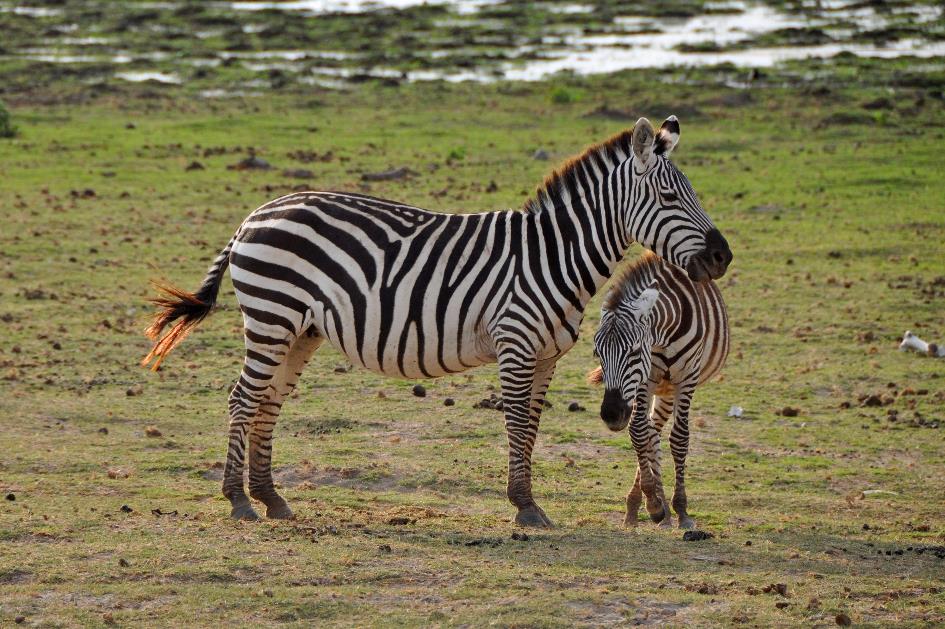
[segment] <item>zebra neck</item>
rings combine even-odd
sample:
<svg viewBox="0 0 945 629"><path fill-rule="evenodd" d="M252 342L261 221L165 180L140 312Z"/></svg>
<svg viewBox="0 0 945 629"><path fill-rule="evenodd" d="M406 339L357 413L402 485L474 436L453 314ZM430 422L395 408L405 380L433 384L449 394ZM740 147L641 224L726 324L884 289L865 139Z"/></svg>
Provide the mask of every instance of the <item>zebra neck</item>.
<svg viewBox="0 0 945 629"><path fill-rule="evenodd" d="M600 157L592 164L583 164L588 158L569 165L567 172L559 175L557 185L547 187L540 191L536 202L527 208L529 216L544 237L544 248L553 273L560 273L574 296L568 300L582 310L612 275L630 243L624 227L624 217L619 205L630 197L630 190L620 190L617 185L629 185L630 177L621 177L619 172L627 162L607 163Z"/></svg>

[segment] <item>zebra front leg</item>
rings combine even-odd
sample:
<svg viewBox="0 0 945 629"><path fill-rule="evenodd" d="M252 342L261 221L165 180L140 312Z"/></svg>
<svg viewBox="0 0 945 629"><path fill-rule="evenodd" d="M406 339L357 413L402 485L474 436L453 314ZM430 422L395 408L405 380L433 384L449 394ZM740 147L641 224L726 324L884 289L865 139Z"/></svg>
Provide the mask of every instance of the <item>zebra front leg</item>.
<svg viewBox="0 0 945 629"><path fill-rule="evenodd" d="M694 385L680 390L677 394L675 408L675 417L670 436L670 446L674 462L675 472L675 487L672 501L673 509L677 513L679 527L685 529L695 528L695 521L687 514L687 497L685 487L685 467L689 444L688 416L692 399Z"/></svg>
<svg viewBox="0 0 945 629"><path fill-rule="evenodd" d="M531 456L538 428L543 400L554 371L554 364L538 368L535 361L516 348L499 353L499 371L509 447L509 465L507 493L509 500L518 510L515 520L517 525L550 528L553 524L532 497Z"/></svg>
<svg viewBox="0 0 945 629"><path fill-rule="evenodd" d="M638 464L636 472L634 483L626 498L626 511L624 523L624 527L635 527L638 523L638 515L639 509L642 503L641 476L641 471Z"/></svg>
<svg viewBox="0 0 945 629"><path fill-rule="evenodd" d="M652 425L649 418L649 409L651 397L651 392L647 390L641 390L635 399L629 431L632 443L637 454L641 490L646 499L646 509L651 519L655 522L661 522L669 516L669 510L662 496L661 486L658 488L658 475L653 472L659 469L659 463L657 459L659 450L659 434Z"/></svg>
<svg viewBox="0 0 945 629"><path fill-rule="evenodd" d="M285 398L292 393L304 368L323 339L312 330L295 340L273 378L268 391L268 398L260 406L254 419L249 435L249 488L251 497L264 503L267 508L267 517L277 519L291 519L293 514L287 503L275 490L272 475L272 445L273 431Z"/></svg>
<svg viewBox="0 0 945 629"><path fill-rule="evenodd" d="M664 506L664 512L661 520L654 520L663 528L672 528L672 522L671 515L664 491L664 485L662 479L660 437L663 427L673 415L673 400L659 395L655 397L649 423L652 433L650 441L652 449L651 469L655 480L655 489L660 501Z"/></svg>

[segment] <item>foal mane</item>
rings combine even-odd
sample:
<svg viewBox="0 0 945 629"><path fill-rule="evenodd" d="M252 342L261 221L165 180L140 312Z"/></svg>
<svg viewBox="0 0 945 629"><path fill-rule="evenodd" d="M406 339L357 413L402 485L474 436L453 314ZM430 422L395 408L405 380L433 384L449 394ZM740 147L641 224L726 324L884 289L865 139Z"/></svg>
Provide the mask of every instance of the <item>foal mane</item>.
<svg viewBox="0 0 945 629"><path fill-rule="evenodd" d="M572 196L576 196L580 191L579 172L582 165L593 162L602 170L606 170L617 162L631 155L632 145L632 128L620 132L601 142L586 148L582 153L567 160L552 171L538 187L534 196L525 202L524 211L528 213L536 213L550 206L556 196L563 190L567 190Z"/></svg>
<svg viewBox="0 0 945 629"><path fill-rule="evenodd" d="M604 299L603 308L609 310L613 310L623 301L631 296L631 291L642 287L650 272L662 264L663 260L657 254L647 249L638 259L624 266L614 277L614 283Z"/></svg>

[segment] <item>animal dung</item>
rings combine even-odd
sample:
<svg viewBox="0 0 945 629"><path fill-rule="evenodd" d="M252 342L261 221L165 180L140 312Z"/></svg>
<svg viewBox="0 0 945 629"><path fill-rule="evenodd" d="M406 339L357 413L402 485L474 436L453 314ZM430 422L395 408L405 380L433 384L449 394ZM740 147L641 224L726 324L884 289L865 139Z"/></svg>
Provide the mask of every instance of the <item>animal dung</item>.
<svg viewBox="0 0 945 629"><path fill-rule="evenodd" d="M423 385L417 384L412 388L412 392L414 396L419 397L426 397L426 390Z"/></svg>

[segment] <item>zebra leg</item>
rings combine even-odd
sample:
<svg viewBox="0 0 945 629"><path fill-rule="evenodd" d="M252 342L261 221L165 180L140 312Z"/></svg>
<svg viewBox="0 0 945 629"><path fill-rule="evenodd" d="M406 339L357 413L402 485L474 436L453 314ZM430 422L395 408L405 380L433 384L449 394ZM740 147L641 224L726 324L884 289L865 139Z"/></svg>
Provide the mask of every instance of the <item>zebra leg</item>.
<svg viewBox="0 0 945 629"><path fill-rule="evenodd" d="M673 508L677 515L679 527L685 529L695 528L695 521L687 514L687 499L685 487L685 467L689 444L688 416L692 399L694 384L677 393L675 408L675 418L670 436L670 445L675 467L675 487L672 502Z"/></svg>
<svg viewBox="0 0 945 629"><path fill-rule="evenodd" d="M264 503L267 508L267 517L278 519L291 519L293 514L287 503L276 491L273 484L271 463L273 431L283 402L293 391L301 374L314 352L324 340L312 329L295 340L273 378L269 387L267 399L260 405L252 424L249 435L249 483L250 497Z"/></svg>
<svg viewBox="0 0 945 629"><path fill-rule="evenodd" d="M638 464L636 472L634 483L626 498L626 511L624 523L624 527L635 527L638 523L638 515L639 509L642 503L641 478L641 470Z"/></svg>
<svg viewBox="0 0 945 629"><path fill-rule="evenodd" d="M668 514L668 509L661 497L661 492L657 490L657 478L653 471L658 468L658 461L654 461L654 453L658 456L659 448L659 434L652 426L649 420L649 409L651 398L651 390L641 390L635 399L629 431L632 443L637 454L640 479L640 488L646 499L646 507L651 519L656 522L662 522Z"/></svg>
<svg viewBox="0 0 945 629"><path fill-rule="evenodd" d="M554 371L554 364L538 367L533 359L524 355L516 349L509 349L499 353L499 370L509 447L509 471L507 493L510 502L519 509L515 521L517 525L549 528L554 525L532 498L531 456L537 433L543 400Z"/></svg>
<svg viewBox="0 0 945 629"><path fill-rule="evenodd" d="M244 490L243 478L246 453L246 437L261 404L267 400L271 381L282 359L285 345L263 346L253 342L247 334L246 341L247 351L242 372L229 397L229 442L222 489L223 495L230 500L232 508L231 515L234 519L257 520L259 517L252 507ZM263 348L269 348L263 353Z"/></svg>
<svg viewBox="0 0 945 629"><path fill-rule="evenodd" d="M664 508L663 516L660 520L654 519L662 528L670 528L672 524L668 503L665 497L661 468L661 460L660 437L663 427L673 414L673 400L658 395L654 401L649 423L652 432L650 442L653 449L652 458L652 471L655 481L655 490Z"/></svg>

